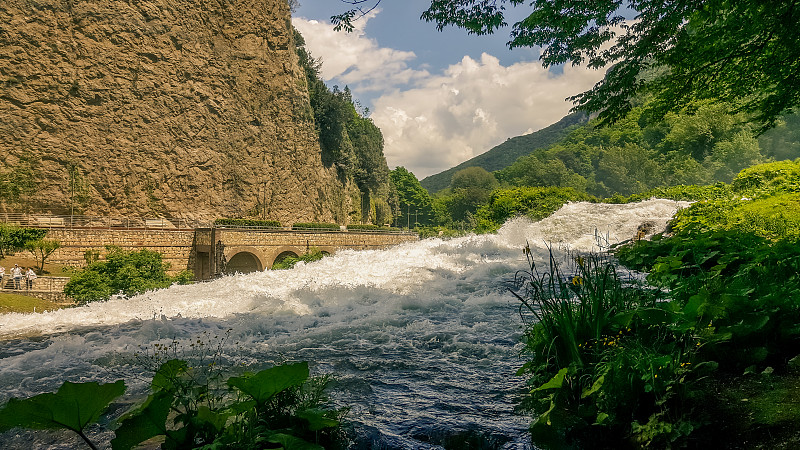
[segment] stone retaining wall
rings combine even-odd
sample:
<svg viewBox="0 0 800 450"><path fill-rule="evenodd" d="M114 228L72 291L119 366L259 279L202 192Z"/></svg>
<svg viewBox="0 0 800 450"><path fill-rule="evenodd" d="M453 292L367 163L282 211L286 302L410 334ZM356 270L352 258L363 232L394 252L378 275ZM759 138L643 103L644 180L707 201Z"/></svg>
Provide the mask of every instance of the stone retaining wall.
<svg viewBox="0 0 800 450"><path fill-rule="evenodd" d="M106 246L112 245L127 250L138 250L144 248L161 253L165 262L170 264L170 273L174 274L183 270L193 270L197 279L208 279L226 271L226 263L239 254L246 255L256 262L254 269L261 270L271 267L279 255L289 252L300 256L314 246L327 253L333 253L341 248L363 250L384 248L405 242L419 240L415 233L402 233L280 230L230 229L225 228L203 229L169 229L163 230L141 229L87 228L50 229L46 238L60 241L61 246L48 258L48 262L81 268L86 265L84 255L87 250L100 251L101 258L106 252Z"/></svg>

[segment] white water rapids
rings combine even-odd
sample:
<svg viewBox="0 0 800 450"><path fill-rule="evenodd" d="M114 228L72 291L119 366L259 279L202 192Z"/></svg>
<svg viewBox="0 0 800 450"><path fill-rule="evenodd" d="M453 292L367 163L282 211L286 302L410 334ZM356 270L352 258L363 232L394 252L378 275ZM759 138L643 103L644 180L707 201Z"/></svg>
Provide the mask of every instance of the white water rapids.
<svg viewBox="0 0 800 450"><path fill-rule="evenodd" d="M57 389L63 381L111 381L124 377L129 387L123 399L129 403L146 394L148 374L133 362L132 353L174 340L186 348L200 336L229 336L220 349L228 362L261 368L286 360L310 360L312 374L333 373L337 379L333 396L338 404L351 406L349 416L358 436L352 448L408 449L455 448L454 437L477 436L486 448L530 448L526 431L530 418L513 412L525 382L513 374L524 362L519 358L521 322L517 302L507 291L517 271L527 269L522 249L528 241L536 258L545 264L548 244L564 245L576 251L596 250L596 233L613 243L633 238L640 223L654 222L658 231L683 203L664 200L653 200L625 205L576 203L567 205L549 218L536 223L523 219L510 220L496 235L470 236L448 240L428 239L378 251L341 251L322 260L285 271L271 271L225 277L212 282L173 287L128 298L39 314L0 314L0 405L11 397L25 397ZM81 444L70 433L14 431L0 435L0 448L76 448ZM95 426L88 433L105 447L113 434Z"/></svg>

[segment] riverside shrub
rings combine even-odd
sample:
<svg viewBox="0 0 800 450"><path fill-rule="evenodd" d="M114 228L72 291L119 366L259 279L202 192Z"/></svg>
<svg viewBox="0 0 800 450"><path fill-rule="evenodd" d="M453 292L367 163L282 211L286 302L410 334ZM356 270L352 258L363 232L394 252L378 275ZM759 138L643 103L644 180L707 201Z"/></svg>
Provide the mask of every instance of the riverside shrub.
<svg viewBox="0 0 800 450"><path fill-rule="evenodd" d="M107 300L112 295L120 293L126 296L131 296L150 290L164 288L174 283L181 284L187 284L192 281L193 275L190 271L184 271L173 277L166 274L169 264L163 262L160 253L144 249L136 251L127 251L117 247L109 246L104 260L91 263L83 270L78 271L65 286L64 293L79 303L101 300Z"/></svg>
<svg viewBox="0 0 800 450"><path fill-rule="evenodd" d="M658 301L656 293L626 280L611 261L597 256L578 256L565 264L572 267L566 273L551 255L549 266L540 272L527 250L530 271L523 272L520 278L522 291L516 294L521 303L520 311L526 324L524 334L525 354L531 358L517 373L529 377L530 395L523 404L533 411L535 417L530 429L535 444L549 448L565 448L570 445L613 448L625 437L641 446L667 448L685 443L697 424L686 409L681 408L697 389L696 384L715 364L696 361L696 351L703 337L684 328L680 315L671 310L670 304Z"/></svg>
<svg viewBox="0 0 800 450"><path fill-rule="evenodd" d="M598 201L595 197L572 188L552 187L519 187L507 189L498 189L492 192L488 203L480 207L475 215L477 223L476 232L488 232L495 231L510 218L520 215L524 215L535 221L547 217L562 207L565 203L573 201Z"/></svg>

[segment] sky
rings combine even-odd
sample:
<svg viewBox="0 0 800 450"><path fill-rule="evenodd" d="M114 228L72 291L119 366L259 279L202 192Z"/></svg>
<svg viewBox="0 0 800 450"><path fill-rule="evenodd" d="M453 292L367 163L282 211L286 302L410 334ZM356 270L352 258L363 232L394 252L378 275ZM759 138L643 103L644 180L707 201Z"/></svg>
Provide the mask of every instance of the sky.
<svg viewBox="0 0 800 450"><path fill-rule="evenodd" d="M385 141L384 151L390 169L401 165L421 179L445 170L482 153L512 137L530 133L552 124L568 113L572 105L566 98L589 89L602 78L604 72L581 67L567 66L545 69L538 60L539 49L531 48L508 50L509 27L488 36L474 36L461 29L449 28L439 33L434 23L423 22L419 16L430 4L430 0L383 0L379 7L355 23L356 30L351 33L333 31L329 16L347 10L348 5L338 0L300 0L300 5L293 15L293 24L305 38L307 50L322 60L322 76L328 86L349 86L355 99L370 110L370 117L381 130ZM524 7L510 13L509 24L524 17Z"/></svg>

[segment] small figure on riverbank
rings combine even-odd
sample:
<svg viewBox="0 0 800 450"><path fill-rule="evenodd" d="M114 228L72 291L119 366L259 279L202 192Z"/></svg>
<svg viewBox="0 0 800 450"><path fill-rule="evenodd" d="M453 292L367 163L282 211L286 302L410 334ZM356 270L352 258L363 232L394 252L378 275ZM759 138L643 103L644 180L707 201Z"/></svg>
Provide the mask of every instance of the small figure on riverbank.
<svg viewBox="0 0 800 450"><path fill-rule="evenodd" d="M15 264L14 267L11 272L11 275L13 279L14 283L14 289L17 290L21 290L22 270L18 265L19 264Z"/></svg>
<svg viewBox="0 0 800 450"><path fill-rule="evenodd" d="M25 275L26 281L26 286L27 290L32 290L33 288L33 283L37 276L33 269L29 267Z"/></svg>
<svg viewBox="0 0 800 450"><path fill-rule="evenodd" d="M0 267L0 290L4 289L5 285L5 280L6 272L5 267L1 266Z"/></svg>

